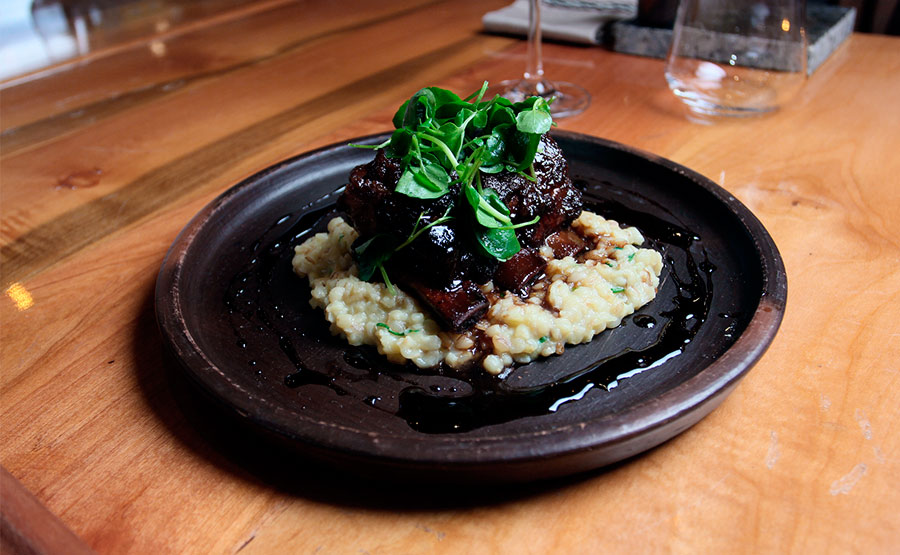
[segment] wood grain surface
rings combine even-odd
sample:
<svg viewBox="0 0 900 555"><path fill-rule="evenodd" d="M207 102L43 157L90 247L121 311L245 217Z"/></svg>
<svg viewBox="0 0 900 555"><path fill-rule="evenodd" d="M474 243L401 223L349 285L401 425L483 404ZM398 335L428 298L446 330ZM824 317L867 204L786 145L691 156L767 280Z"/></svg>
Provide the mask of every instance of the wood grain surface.
<svg viewBox="0 0 900 555"><path fill-rule="evenodd" d="M346 478L281 455L217 418L207 401L190 392L161 352L152 305L155 276L173 238L199 209L238 180L293 154L387 128L395 107L421 86L433 84L468 92L483 81L516 77L524 67L524 41L481 33L481 14L506 2L413 1L283 2L158 38L161 48L137 40L34 78L0 83L0 265L4 295L0 300L0 463L90 548L102 553L207 553L710 552L891 553L900 549L900 413L900 156L900 39L855 34L816 71L793 103L774 115L702 125L689 120L663 80L663 62L594 48L549 44L544 47L548 76L584 84L594 97L588 112L560 122L560 127L619 141L674 160L712 178L749 207L770 231L786 263L790 292L784 322L770 350L719 409L679 437L630 461L583 476L513 488L404 487ZM14 508L4 484L4 510Z"/></svg>

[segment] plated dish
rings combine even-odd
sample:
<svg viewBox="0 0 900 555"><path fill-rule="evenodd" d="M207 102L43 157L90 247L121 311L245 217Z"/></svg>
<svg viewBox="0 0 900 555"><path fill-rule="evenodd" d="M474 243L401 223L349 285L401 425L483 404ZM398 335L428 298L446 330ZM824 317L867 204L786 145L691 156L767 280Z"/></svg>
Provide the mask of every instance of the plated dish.
<svg viewBox="0 0 900 555"><path fill-rule="evenodd" d="M571 177L594 212L638 229L663 254L664 266L657 299L590 343L567 348L566 353L514 368L502 381L488 374L463 376L394 366L365 348L351 348L330 333L321 313L309 306L309 289L291 270L292 247L325 227L333 214L338 191L352 168L371 160L371 153L340 144L287 160L236 185L200 212L175 241L160 271L156 296L157 315L164 340L190 379L243 421L281 439L306 455L354 470L467 481L513 481L552 477L599 467L634 455L675 436L714 409L765 351L780 323L786 298L786 276L774 242L749 210L708 179L669 161L594 137L557 131L552 134L568 159ZM378 145L389 135L379 135L351 141Z"/></svg>
<svg viewBox="0 0 900 555"><path fill-rule="evenodd" d="M388 141L375 146L372 162L353 168L337 201L338 214L329 219L326 228L297 244L292 264L297 275L308 279L312 305L323 310L331 332L355 346L370 345L392 362L437 370L455 376L480 369L503 378L516 366L563 353L567 345L586 343L653 299L657 292L662 264L660 252L646 247L639 231L593 213L583 202L583 191L572 183L565 156L549 133L553 125L550 104L537 96L515 103L498 95L485 100L486 82L466 100L448 90L430 86L419 90L399 108L392 120L395 130Z"/></svg>

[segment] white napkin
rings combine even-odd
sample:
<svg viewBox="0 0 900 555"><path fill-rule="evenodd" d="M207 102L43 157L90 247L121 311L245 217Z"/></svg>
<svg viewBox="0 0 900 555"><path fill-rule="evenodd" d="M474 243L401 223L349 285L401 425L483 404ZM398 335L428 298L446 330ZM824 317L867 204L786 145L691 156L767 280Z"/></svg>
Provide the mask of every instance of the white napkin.
<svg viewBox="0 0 900 555"><path fill-rule="evenodd" d="M603 40L603 30L606 24L616 20L634 18L637 11L637 0L555 0L551 2L543 2L541 6L541 31L544 39L591 44L601 44ZM482 21L486 31L519 35L527 35L529 19L529 5L531 0L516 0L512 5L484 14Z"/></svg>

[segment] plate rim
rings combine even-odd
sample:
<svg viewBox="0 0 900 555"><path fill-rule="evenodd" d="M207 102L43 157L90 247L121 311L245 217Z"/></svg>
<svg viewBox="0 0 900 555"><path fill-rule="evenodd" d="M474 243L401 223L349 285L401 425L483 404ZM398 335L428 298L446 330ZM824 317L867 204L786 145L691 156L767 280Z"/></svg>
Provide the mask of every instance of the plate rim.
<svg viewBox="0 0 900 555"><path fill-rule="evenodd" d="M724 399L771 345L783 318L787 297L787 278L783 261L773 239L757 217L728 191L701 174L669 159L611 140L571 131L554 130L551 135L616 150L677 172L715 196L740 221L753 240L762 278L761 294L757 308L739 337L717 358L687 380L653 398L636 403L619 412L554 428L470 437L460 434L423 434L423 443L430 447L398 454L394 443L406 444L409 438L395 438L363 430L331 425L300 413L287 411L294 419L304 420L326 429L302 432L259 414L260 404L277 414L287 409L240 387L199 348L184 323L179 284L186 255L194 239L233 196L264 181L268 176L304 161L308 162L349 147L347 143L381 142L387 133L371 134L327 145L277 162L237 182L202 208L182 229L166 253L157 278L154 303L158 325L164 344L193 382L242 419L317 452L323 451L342 458L376 460L383 465L445 468L504 464L525 464L563 457L581 469L608 464L662 443L702 419ZM368 440L367 448L334 443L335 434L349 434ZM554 441L540 441L523 450L523 444L537 436L558 438ZM618 447L624 456L609 457L604 451ZM206 367L199 370L190 363L199 361ZM671 427L683 427L673 433Z"/></svg>

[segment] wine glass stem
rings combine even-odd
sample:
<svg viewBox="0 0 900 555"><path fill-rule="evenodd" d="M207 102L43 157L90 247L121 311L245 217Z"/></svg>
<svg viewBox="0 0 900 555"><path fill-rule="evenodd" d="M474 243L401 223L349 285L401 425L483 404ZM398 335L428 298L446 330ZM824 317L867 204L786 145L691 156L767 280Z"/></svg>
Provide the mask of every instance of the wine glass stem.
<svg viewBox="0 0 900 555"><path fill-rule="evenodd" d="M529 6L529 25L527 47L527 54L526 69L524 75L524 79L531 84L535 86L543 80L544 69L543 71L541 44L542 44L540 5L540 0L531 0Z"/></svg>

